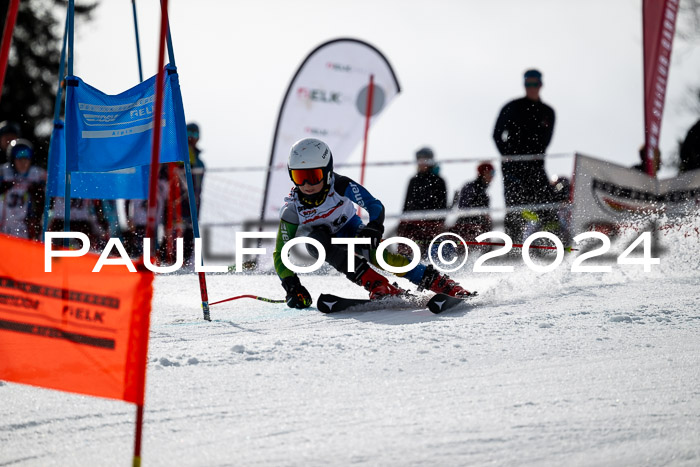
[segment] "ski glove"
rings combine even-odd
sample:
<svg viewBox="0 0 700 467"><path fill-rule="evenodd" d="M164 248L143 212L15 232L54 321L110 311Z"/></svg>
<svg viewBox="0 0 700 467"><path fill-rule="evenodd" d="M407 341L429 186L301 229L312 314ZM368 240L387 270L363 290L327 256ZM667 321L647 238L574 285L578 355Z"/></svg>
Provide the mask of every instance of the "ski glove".
<svg viewBox="0 0 700 467"><path fill-rule="evenodd" d="M293 275L282 279L282 285L287 293L286 298L286 303L288 307L301 309L310 307L313 302L311 297L307 289L301 285L300 281L297 275Z"/></svg>
<svg viewBox="0 0 700 467"><path fill-rule="evenodd" d="M370 245L370 249L376 249L381 241L384 230L384 226L376 221L370 221L369 223L357 232L356 237L361 238L369 238L371 241Z"/></svg>

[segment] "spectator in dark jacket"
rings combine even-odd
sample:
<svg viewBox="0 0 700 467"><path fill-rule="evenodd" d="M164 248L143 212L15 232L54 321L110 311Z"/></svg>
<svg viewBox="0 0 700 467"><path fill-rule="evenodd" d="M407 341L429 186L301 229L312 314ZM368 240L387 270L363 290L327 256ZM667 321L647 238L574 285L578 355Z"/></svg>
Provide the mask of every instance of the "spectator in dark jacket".
<svg viewBox="0 0 700 467"><path fill-rule="evenodd" d="M201 216L200 212L201 208L201 195L204 175L205 165L201 158L201 149L197 146L200 139L200 129L197 123L192 122L187 125L188 148L190 159L190 164L193 171L192 175L193 179L193 188L195 199L195 203L199 219Z"/></svg>
<svg viewBox="0 0 700 467"><path fill-rule="evenodd" d="M460 209L465 209L473 207L489 207L490 201L489 195L486 191L490 184L494 176L495 170L492 164L488 162L483 162L477 168L477 177L473 182L466 183L458 195L457 204Z"/></svg>
<svg viewBox="0 0 700 467"><path fill-rule="evenodd" d="M698 120L688 132L681 146L680 153L680 160L679 173L686 172L692 170L700 169L700 120Z"/></svg>
<svg viewBox="0 0 700 467"><path fill-rule="evenodd" d="M416 153L417 167L417 174L410 180L407 192L404 207L404 211L414 211L446 209L447 205L447 194L445 181L438 175L439 171L439 166L435 163L433 150L425 146Z"/></svg>
<svg viewBox="0 0 700 467"><path fill-rule="evenodd" d="M646 146L642 145L639 150L640 163L631 167L637 170L646 174ZM660 150L656 147L654 151L653 169L655 174L657 173L660 167L661 163L661 157Z"/></svg>
<svg viewBox="0 0 700 467"><path fill-rule="evenodd" d="M540 90L542 86L542 74L537 70L532 69L524 73L525 96L510 102L503 107L498 117L492 136L501 155L510 158L533 155L544 155L552 138L555 121L555 111L540 99ZM550 190L543 158L538 160L505 160L502 165L506 206L511 207L526 204L538 204L548 201ZM521 239L523 223L521 212L510 211L506 217L505 223L506 231L514 241Z"/></svg>
<svg viewBox="0 0 700 467"><path fill-rule="evenodd" d="M460 209L481 208L490 208L490 198L487 191L495 173L494 167L491 163L485 162L479 165L477 169L477 178L466 184L457 194L453 203ZM468 241L474 241L475 237L483 233L490 232L492 225L491 216L487 213L465 216L460 217L452 230L463 238Z"/></svg>
<svg viewBox="0 0 700 467"><path fill-rule="evenodd" d="M444 179L438 175L439 167L435 162L433 150L425 147L416 152L417 174L409 181L404 207L404 212L420 211L443 210L447 209L447 191ZM444 229L444 218L438 219L427 219L405 220L400 223L398 229L398 235L409 238L417 243L421 248L422 256L426 258L428 245L432 239ZM401 244L400 253L411 255L409 250L405 250Z"/></svg>

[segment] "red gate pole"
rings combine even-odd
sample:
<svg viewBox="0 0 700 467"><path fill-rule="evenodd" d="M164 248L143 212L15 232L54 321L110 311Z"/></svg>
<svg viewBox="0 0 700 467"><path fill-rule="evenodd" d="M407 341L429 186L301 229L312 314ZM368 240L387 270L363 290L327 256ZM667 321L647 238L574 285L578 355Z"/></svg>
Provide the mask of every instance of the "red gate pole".
<svg viewBox="0 0 700 467"><path fill-rule="evenodd" d="M364 180L366 160L368 141L368 136L370 124L370 121L372 114L374 87L374 75L371 73L369 83L367 100L365 126L364 134L363 151L361 166L360 185L364 185ZM358 216L362 212L358 206Z"/></svg>
<svg viewBox="0 0 700 467"><path fill-rule="evenodd" d="M11 0L9 7L5 24L2 42L2 47L0 53L0 99L1 97L1 91L3 86L10 49L13 32L15 27L19 4L19 0Z"/></svg>

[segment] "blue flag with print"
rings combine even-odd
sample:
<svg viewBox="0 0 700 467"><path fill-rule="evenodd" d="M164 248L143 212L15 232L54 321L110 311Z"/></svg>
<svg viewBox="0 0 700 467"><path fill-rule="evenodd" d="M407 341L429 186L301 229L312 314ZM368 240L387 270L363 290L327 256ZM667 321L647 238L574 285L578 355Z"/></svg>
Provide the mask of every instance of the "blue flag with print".
<svg viewBox="0 0 700 467"><path fill-rule="evenodd" d="M148 199L148 189L150 166L146 165L109 172L71 172L71 198L97 199ZM65 160L66 154L64 128L62 121L54 126L51 140L47 186L47 196L56 197L65 197Z"/></svg>
<svg viewBox="0 0 700 467"><path fill-rule="evenodd" d="M108 95L82 81L79 77L71 76L66 78L66 143L67 167L70 172L108 172L140 166L150 165L154 116L156 75L134 87L117 95ZM168 64L166 68L163 105L160 128L162 132L160 163L185 161L188 156L184 111L176 68Z"/></svg>

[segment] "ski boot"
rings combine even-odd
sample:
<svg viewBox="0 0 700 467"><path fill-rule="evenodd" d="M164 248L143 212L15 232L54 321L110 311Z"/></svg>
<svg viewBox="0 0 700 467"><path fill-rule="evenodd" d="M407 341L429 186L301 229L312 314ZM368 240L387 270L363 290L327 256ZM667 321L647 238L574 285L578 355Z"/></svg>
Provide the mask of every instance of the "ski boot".
<svg viewBox="0 0 700 467"><path fill-rule="evenodd" d="M448 276L439 272L432 265L428 265L419 286L419 289L427 289L433 292L446 294L453 297L460 298L466 298L477 294L474 292L470 292L462 287Z"/></svg>
<svg viewBox="0 0 700 467"><path fill-rule="evenodd" d="M376 300L391 296L396 296L405 294L404 290L398 287L398 285L389 283L388 279L370 267L366 260L362 260L356 269L353 277L349 277L352 281L368 290L370 294L369 296L370 300Z"/></svg>

